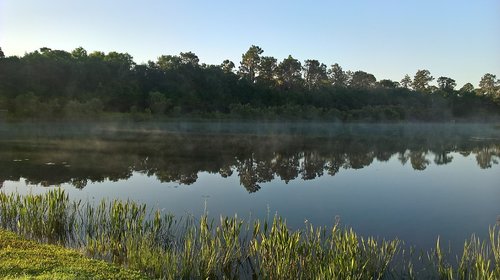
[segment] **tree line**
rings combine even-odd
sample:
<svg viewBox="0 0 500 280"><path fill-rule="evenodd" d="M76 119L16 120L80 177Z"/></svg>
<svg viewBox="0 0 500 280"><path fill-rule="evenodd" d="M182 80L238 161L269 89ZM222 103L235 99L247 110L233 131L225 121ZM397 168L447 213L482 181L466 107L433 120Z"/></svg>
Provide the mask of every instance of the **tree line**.
<svg viewBox="0 0 500 280"><path fill-rule="evenodd" d="M45 48L28 53L21 57L7 56L0 50L0 117L57 119L66 118L93 118L106 113L127 113L135 118L144 119L159 117L196 117L270 119L323 119L347 121L442 120L474 118L481 119L498 117L500 110L500 80L490 73L484 74L477 89L470 82L458 89L455 79L443 76L435 79L427 69L418 70L413 77L407 74L399 81L385 79L379 80L372 74L362 71L346 71L337 63L329 66L314 59L308 59L302 63L290 55L280 61L271 56L264 56L263 48L253 45L242 56L238 68L231 60L224 60L219 66L200 63L198 56L192 52L182 52L178 55L162 55L155 60L138 65L128 53L94 51L90 53L80 47L70 52ZM436 79L437 86L430 83Z"/></svg>

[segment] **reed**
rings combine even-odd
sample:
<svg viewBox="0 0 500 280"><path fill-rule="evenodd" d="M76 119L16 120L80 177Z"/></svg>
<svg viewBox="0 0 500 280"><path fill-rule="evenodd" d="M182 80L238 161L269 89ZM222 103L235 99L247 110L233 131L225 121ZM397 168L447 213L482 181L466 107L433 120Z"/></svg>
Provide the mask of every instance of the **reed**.
<svg viewBox="0 0 500 280"><path fill-rule="evenodd" d="M380 240L358 236L352 229L342 228L337 221L332 227L316 227L307 223L304 230L291 230L280 216L265 220L245 221L236 217L222 217L217 222L205 215L198 219L192 217L177 219L158 210L148 210L147 206L133 201L104 200L95 205L71 200L63 190L57 189L40 195L25 195L0 193L0 226L32 239L49 243L55 243L84 250L91 257L102 259L142 272L151 277L161 279L236 279L243 278L270 279L376 279L423 278L446 279L500 279L500 235L497 227L490 228L490 240L482 241L474 236L464 243L464 252L455 265L450 264L446 255L441 249L439 238L435 250L419 255L418 260L426 263L421 270L415 269L411 254L407 256L400 240Z"/></svg>
<svg viewBox="0 0 500 280"><path fill-rule="evenodd" d="M46 242L64 244L73 240L75 232L77 214L81 202L70 202L68 195L62 189L56 189L50 191L43 195L30 195L22 196L18 194L13 194L7 195L0 192L0 225L4 228L18 233L30 238Z"/></svg>

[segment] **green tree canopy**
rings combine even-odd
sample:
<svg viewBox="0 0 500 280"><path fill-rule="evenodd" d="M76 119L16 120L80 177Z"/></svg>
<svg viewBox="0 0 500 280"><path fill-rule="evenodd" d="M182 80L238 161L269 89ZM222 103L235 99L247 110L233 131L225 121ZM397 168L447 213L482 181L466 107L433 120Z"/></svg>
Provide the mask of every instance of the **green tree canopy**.
<svg viewBox="0 0 500 280"><path fill-rule="evenodd" d="M91 53L90 52L89 57L96 59L104 60L105 56L104 52L99 51L95 51Z"/></svg>
<svg viewBox="0 0 500 280"><path fill-rule="evenodd" d="M302 69L300 61L299 61L290 55L281 62L277 68L278 84L285 89L295 88L302 85L303 80L302 78L301 71Z"/></svg>
<svg viewBox="0 0 500 280"><path fill-rule="evenodd" d="M258 65L258 69L259 75L256 80L260 83L271 86L275 84L276 78L277 59L273 57L268 56L264 56L260 58L260 62Z"/></svg>
<svg viewBox="0 0 500 280"><path fill-rule="evenodd" d="M428 90L429 84L434 79L431 75L429 70L418 70L415 75L413 81L413 89L420 92L430 92L430 90Z"/></svg>
<svg viewBox="0 0 500 280"><path fill-rule="evenodd" d="M179 68L182 63L182 61L180 57L175 55L161 55L157 60L156 64L158 65L159 69L164 70L174 70Z"/></svg>
<svg viewBox="0 0 500 280"><path fill-rule="evenodd" d="M496 75L491 74L487 72L481 79L479 83L479 93L483 95L491 95L493 96L496 92L497 91L497 87L500 83L497 79L496 81Z"/></svg>
<svg viewBox="0 0 500 280"><path fill-rule="evenodd" d="M362 71L357 71L353 73L353 74L350 85L352 87L362 89L372 88L375 86L376 80L375 76L372 74Z"/></svg>
<svg viewBox="0 0 500 280"><path fill-rule="evenodd" d="M321 63L318 60L311 59L305 60L303 69L304 73L305 84L309 90L321 87L326 85L329 83L327 73L327 67L325 64Z"/></svg>
<svg viewBox="0 0 500 280"><path fill-rule="evenodd" d="M336 63L332 65L328 72L331 82L334 87L343 88L347 86L348 84L348 79L347 75L339 64Z"/></svg>
<svg viewBox="0 0 500 280"><path fill-rule="evenodd" d="M470 83L466 83L465 85L460 88L459 92L464 93L470 93L474 92L474 86Z"/></svg>
<svg viewBox="0 0 500 280"><path fill-rule="evenodd" d="M256 81L257 70L260 62L260 55L264 52L259 46L252 45L247 52L242 55L242 60L240 63L239 74L242 78L246 79L252 83Z"/></svg>
<svg viewBox="0 0 500 280"><path fill-rule="evenodd" d="M383 79L378 82L379 86L383 88L388 88L392 89L396 88L400 86L399 82L394 81L387 79Z"/></svg>
<svg viewBox="0 0 500 280"><path fill-rule="evenodd" d="M413 83L411 78L407 73L402 80L400 82L401 87L402 87L406 89L410 89Z"/></svg>
<svg viewBox="0 0 500 280"><path fill-rule="evenodd" d="M82 47L79 47L75 49L71 52L72 57L76 59L83 59L88 57L87 51Z"/></svg>
<svg viewBox="0 0 500 280"><path fill-rule="evenodd" d="M235 67L235 64L231 61L227 59L225 60L224 60L220 66L224 73L232 73Z"/></svg>
<svg viewBox="0 0 500 280"><path fill-rule="evenodd" d="M199 59L197 55L192 52L181 52L179 58L180 56L180 62L185 65L189 65L195 67L197 67L199 63Z"/></svg>
<svg viewBox="0 0 500 280"><path fill-rule="evenodd" d="M116 64L128 69L131 69L135 64L131 55L127 53L109 52L104 58L105 61Z"/></svg>
<svg viewBox="0 0 500 280"><path fill-rule="evenodd" d="M442 76L438 78L437 81L438 86L441 90L449 92L453 91L456 86L456 81L453 79L448 77L444 77Z"/></svg>

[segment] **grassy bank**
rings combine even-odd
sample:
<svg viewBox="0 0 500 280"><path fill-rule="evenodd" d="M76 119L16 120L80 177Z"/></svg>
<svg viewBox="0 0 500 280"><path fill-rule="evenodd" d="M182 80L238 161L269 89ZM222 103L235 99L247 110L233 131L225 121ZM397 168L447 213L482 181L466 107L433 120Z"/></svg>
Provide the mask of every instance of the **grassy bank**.
<svg viewBox="0 0 500 280"><path fill-rule="evenodd" d="M90 259L77 251L59 246L46 244L41 244L31 240L27 240L12 232L0 230L0 278L5 279L149 279L137 272L125 269L119 266L113 265L103 261Z"/></svg>
<svg viewBox="0 0 500 280"><path fill-rule="evenodd" d="M199 219L177 219L160 211L149 211L146 206L130 201L104 201L95 206L78 201L72 203L64 191L57 190L41 195L21 195L0 193L0 226L35 240L63 245L83 250L89 256L118 264L140 271L153 278L174 279L214 279L223 278L232 279L253 277L259 279L433 279L500 279L500 238L498 229L490 229L490 240L481 241L474 237L464 243L464 254L459 257L456 265L451 265L441 249L438 241L433 251L416 255L414 251L408 252L399 240L381 240L359 237L352 229L343 228L336 224L329 228L309 226L301 230L290 230L284 220L276 216L272 221L244 221L238 218L223 217L217 222L204 216Z"/></svg>

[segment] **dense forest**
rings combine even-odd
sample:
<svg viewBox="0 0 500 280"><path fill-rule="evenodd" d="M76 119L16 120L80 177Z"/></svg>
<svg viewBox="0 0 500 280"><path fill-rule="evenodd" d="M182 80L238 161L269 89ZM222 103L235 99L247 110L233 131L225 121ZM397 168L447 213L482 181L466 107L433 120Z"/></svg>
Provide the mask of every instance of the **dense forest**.
<svg viewBox="0 0 500 280"><path fill-rule="evenodd" d="M428 121L473 119L482 120L498 118L500 113L500 82L495 75L488 73L483 76L477 89L469 82L458 90L455 80L449 77L434 78L428 70L418 70L414 76L405 75L401 81L379 80L372 74L362 71L346 71L338 64L328 66L314 59L306 60L302 63L290 55L281 61L273 57L263 55L263 50L257 46L252 46L243 54L238 69L233 61L225 60L219 65L209 65L200 62L196 54L182 51L179 55L163 55L145 64L136 64L128 53L110 52L106 54L98 51L90 53L80 47L70 52L45 48L21 56L6 56L0 49L0 119L76 119L97 118L115 113L123 113L137 120L145 120L153 118L184 117L262 119L316 119L350 121L390 121L407 120ZM431 84L435 79L437 86Z"/></svg>

